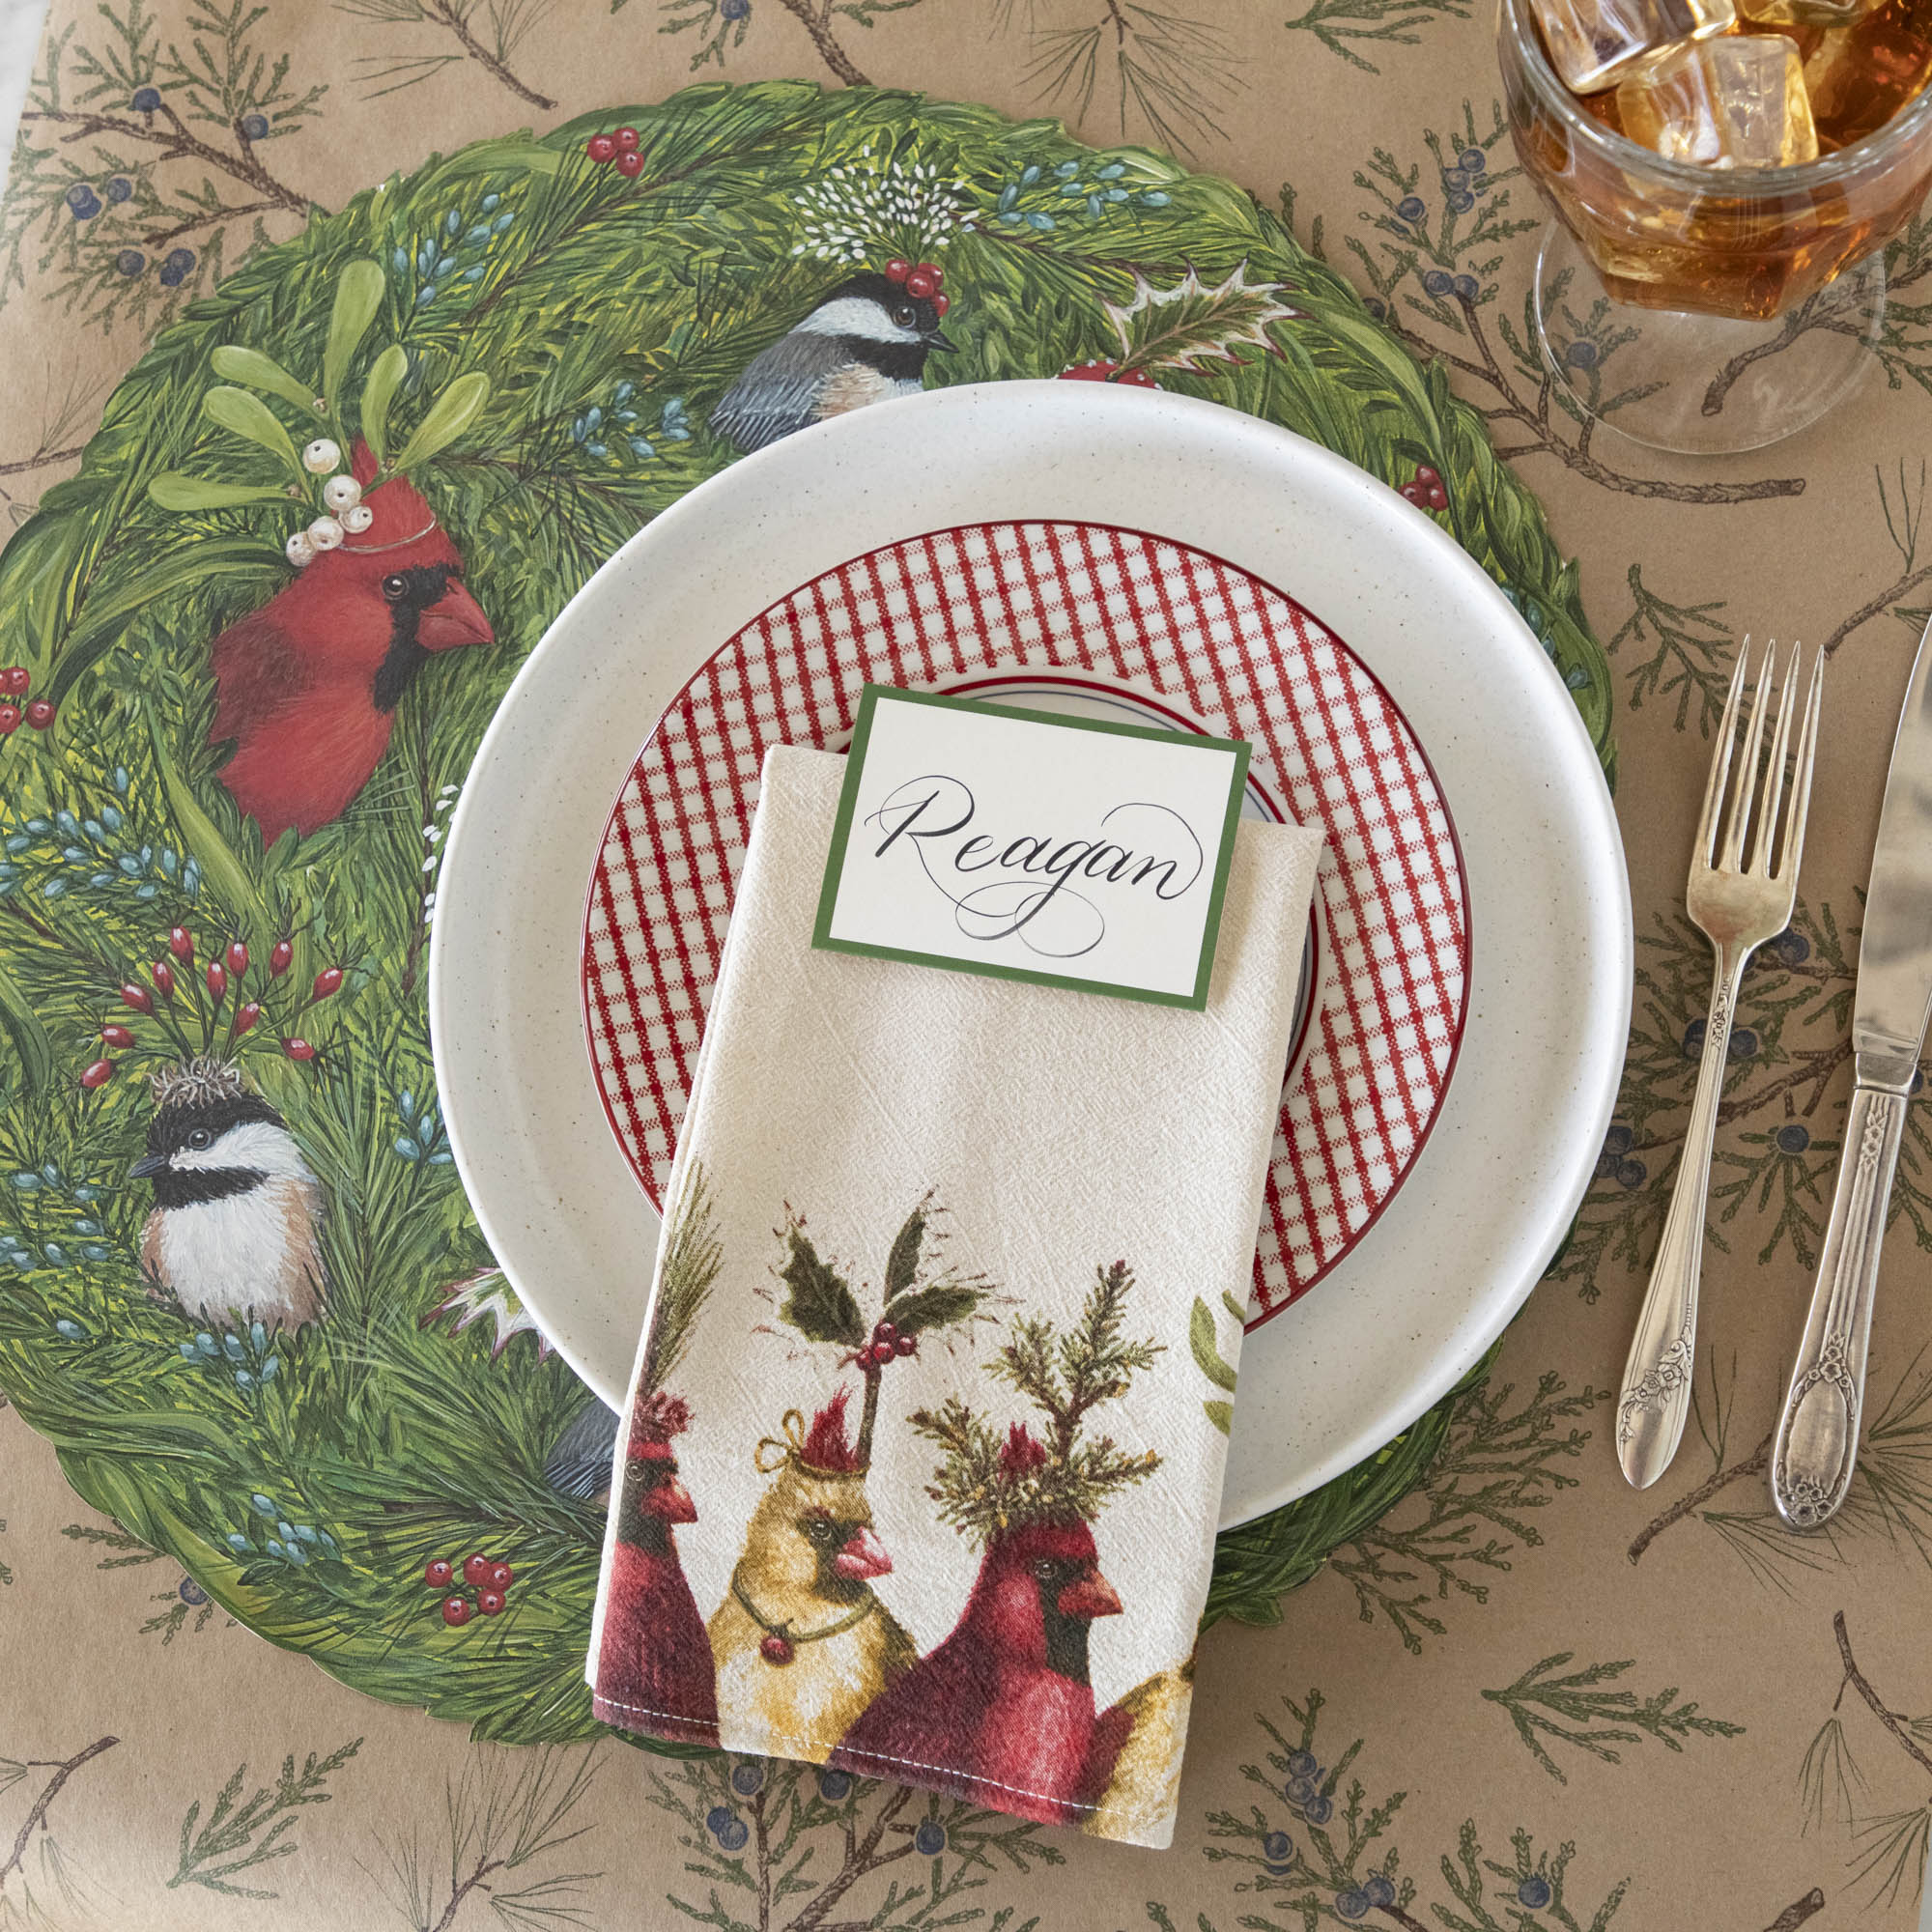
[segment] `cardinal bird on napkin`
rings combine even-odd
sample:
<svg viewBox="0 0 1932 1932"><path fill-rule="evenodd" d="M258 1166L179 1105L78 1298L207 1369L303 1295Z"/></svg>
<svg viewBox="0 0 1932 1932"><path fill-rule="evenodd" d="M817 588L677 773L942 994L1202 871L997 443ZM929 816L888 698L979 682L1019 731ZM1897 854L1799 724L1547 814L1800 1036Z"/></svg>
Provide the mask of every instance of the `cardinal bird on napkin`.
<svg viewBox="0 0 1932 1932"><path fill-rule="evenodd" d="M1319 838L1292 827L1244 825L1235 842L1207 1009L1203 1012L813 949L812 928L844 761L782 747L770 756L671 1177L647 1330L616 1463L614 1501L587 1671L599 1718L637 1732L813 1762L923 1786L951 1801L1156 1846L1170 1837L1226 1445L1227 1403L1287 1057ZM1200 1324L1214 1331L1215 1378L1200 1367Z"/></svg>

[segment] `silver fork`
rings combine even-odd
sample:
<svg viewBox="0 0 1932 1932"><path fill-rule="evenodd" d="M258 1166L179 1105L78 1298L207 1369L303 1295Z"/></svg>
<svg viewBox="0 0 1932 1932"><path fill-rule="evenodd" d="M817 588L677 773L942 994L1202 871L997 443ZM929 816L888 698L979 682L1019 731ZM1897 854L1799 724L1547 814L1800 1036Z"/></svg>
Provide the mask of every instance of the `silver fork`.
<svg viewBox="0 0 1932 1932"><path fill-rule="evenodd" d="M1819 715L1823 655L1814 655L1788 797L1784 792L1784 771L1797 706L1801 653L1795 646L1781 685L1768 762L1759 773L1762 726L1772 705L1776 648L1766 647L1750 694L1741 748L1737 729L1750 655L1748 639L1742 647L1719 729L1687 886L1687 912L1715 948L1715 970L1698 1079L1671 1203L1624 1375L1617 1425L1618 1459L1631 1485L1646 1489L1665 1471L1680 1443L1692 1388L1697 1304L1713 1144L1739 986L1750 953L1791 923L1804 837Z"/></svg>

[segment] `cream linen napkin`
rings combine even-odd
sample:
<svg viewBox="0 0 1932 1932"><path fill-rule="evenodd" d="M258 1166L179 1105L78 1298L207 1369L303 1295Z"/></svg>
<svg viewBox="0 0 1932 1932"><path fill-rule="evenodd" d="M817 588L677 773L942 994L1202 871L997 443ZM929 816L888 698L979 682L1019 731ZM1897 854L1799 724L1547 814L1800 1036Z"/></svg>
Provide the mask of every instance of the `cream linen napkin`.
<svg viewBox="0 0 1932 1932"><path fill-rule="evenodd" d="M1236 843L1205 1012L813 950L810 941L844 769L840 755L778 747L770 754L670 1180L650 1314L618 1453L589 1668L598 1717L619 1727L889 1777L1018 1814L1156 1846L1171 1839L1198 1621L1208 1586L1236 1366L1321 836L1297 828L1242 823Z"/></svg>

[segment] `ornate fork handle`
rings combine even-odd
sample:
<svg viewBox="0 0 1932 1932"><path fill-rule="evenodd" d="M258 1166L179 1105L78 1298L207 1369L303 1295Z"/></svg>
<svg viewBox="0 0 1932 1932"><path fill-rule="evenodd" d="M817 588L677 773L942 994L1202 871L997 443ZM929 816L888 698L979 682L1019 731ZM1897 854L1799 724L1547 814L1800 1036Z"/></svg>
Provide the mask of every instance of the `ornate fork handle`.
<svg viewBox="0 0 1932 1932"><path fill-rule="evenodd" d="M1649 1487L1667 1467L1678 1446L1687 1418L1693 1373L1695 1328L1712 1151L1737 993L1750 948L1719 946L1696 1090L1667 1217L1625 1370L1617 1421L1617 1452L1626 1476L1635 1488Z"/></svg>
<svg viewBox="0 0 1932 1932"><path fill-rule="evenodd" d="M1836 1186L1806 1324L1776 1433L1771 1468L1772 1494L1779 1516L1794 1529L1816 1529L1840 1508L1852 1479L1861 1411L1869 1334L1883 1234L1907 1107L1907 1089L1870 1083L1860 1077L1847 1118Z"/></svg>

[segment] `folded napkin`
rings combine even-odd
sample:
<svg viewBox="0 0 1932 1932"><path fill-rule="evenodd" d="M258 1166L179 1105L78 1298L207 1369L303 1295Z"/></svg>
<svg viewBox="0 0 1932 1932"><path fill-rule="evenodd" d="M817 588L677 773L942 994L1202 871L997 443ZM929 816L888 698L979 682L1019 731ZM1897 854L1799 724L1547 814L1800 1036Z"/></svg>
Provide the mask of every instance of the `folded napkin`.
<svg viewBox="0 0 1932 1932"><path fill-rule="evenodd" d="M1237 833L1205 1012L815 950L810 937L844 770L839 755L778 747L770 754L668 1187L648 1323L621 1436L587 1675L600 1719L632 1731L824 1764L1140 1843L1169 1842L1250 1273L1290 1037L1320 834L1248 822Z"/></svg>

